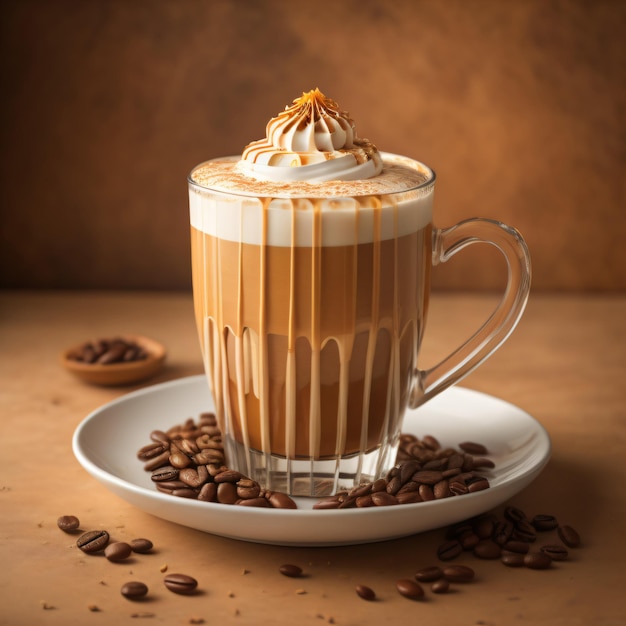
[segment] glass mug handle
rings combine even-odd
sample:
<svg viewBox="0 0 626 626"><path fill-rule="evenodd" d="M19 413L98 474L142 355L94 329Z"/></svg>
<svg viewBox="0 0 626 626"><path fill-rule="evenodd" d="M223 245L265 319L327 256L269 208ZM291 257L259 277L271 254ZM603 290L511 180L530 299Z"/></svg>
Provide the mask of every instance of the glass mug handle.
<svg viewBox="0 0 626 626"><path fill-rule="evenodd" d="M471 218L447 229L435 229L433 233L433 265L445 262L468 245L482 243L494 245L504 257L508 266L507 284L502 299L486 322L464 343L431 369L415 371L414 382L409 399L409 408L416 408L434 396L465 377L500 347L514 329L522 315L529 295L531 274L530 255L526 244L517 230L498 221L482 218Z"/></svg>

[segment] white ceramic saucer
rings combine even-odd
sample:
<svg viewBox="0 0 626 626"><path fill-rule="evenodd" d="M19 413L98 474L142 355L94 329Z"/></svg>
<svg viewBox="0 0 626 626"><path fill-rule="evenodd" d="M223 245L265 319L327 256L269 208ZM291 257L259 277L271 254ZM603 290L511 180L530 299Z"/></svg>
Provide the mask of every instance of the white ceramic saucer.
<svg viewBox="0 0 626 626"><path fill-rule="evenodd" d="M458 387L450 388L417 410L408 411L402 431L420 436L433 435L445 446L457 447L459 443L470 440L485 444L496 466L489 476L491 488L472 494L416 504L360 509L334 510L313 510L311 499L297 499L299 510L258 509L201 502L172 496L157 492L135 453L148 442L152 430L165 429L214 408L205 376L199 375L152 386L130 393L93 411L76 429L73 439L74 454L85 469L114 493L143 510L160 518L209 533L241 540L280 545L318 546L359 544L397 538L448 525L489 510L505 502L530 483L547 463L551 447L548 433L534 418L514 405L488 395Z"/></svg>

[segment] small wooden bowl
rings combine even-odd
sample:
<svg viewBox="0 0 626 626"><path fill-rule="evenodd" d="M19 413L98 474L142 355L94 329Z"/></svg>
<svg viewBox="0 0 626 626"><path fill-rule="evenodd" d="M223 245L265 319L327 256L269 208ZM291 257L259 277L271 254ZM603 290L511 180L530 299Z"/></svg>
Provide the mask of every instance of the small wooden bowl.
<svg viewBox="0 0 626 626"><path fill-rule="evenodd" d="M166 355L166 351L163 345L152 339L139 335L120 335L122 339L135 342L147 352L147 358L135 361L107 364L87 363L76 360L70 356L79 352L83 344L67 349L61 356L61 363L67 370L85 382L96 385L106 386L127 385L145 380L155 375L162 369Z"/></svg>

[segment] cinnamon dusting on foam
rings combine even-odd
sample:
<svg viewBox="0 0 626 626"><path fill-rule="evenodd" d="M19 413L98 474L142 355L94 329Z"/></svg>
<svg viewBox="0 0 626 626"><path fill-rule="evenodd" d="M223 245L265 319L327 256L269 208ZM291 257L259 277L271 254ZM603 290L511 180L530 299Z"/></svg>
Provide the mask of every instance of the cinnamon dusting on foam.
<svg viewBox="0 0 626 626"><path fill-rule="evenodd" d="M329 197L381 195L414 189L433 181L433 174L429 169L407 158L380 153L383 164L382 172L375 177L367 179L350 181L340 180L332 180L320 182L296 181L297 182L259 180L246 175L237 166L238 157L220 158L203 163L192 172L190 180L203 188L249 196L262 197Z"/></svg>

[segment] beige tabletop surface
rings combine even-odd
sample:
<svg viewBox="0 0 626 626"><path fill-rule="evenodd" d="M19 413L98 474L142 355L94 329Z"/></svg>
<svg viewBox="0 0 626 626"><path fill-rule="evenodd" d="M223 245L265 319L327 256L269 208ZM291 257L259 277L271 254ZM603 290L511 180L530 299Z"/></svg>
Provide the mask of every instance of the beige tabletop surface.
<svg viewBox="0 0 626 626"><path fill-rule="evenodd" d="M72 433L89 412L141 386L203 373L189 293L27 292L0 292L0 408L2 423L2 471L0 477L0 625L195 624L286 624L309 625L427 624L499 626L518 624L578 626L625 624L626 512L626 296L533 294L522 321L505 346L460 384L509 401L528 412L546 428L552 440L552 458L536 480L508 502L530 514L549 513L578 530L583 544L570 552L570 559L544 571L508 568L497 561L480 560L465 552L456 562L474 567L477 578L445 595L434 595L426 586L426 600L415 602L398 595L394 582L437 562L436 549L445 536L442 529L380 543L354 546L305 548L262 545L218 537L174 524L143 512L107 490L81 467L71 452ZM58 364L62 350L81 341L121 333L140 333L163 342L169 352L164 370L150 381L130 387L99 388L80 382ZM434 363L480 324L496 302L492 295L434 294L423 351L423 364ZM75 545L76 536L63 533L55 524L59 515L79 516L82 530L106 528L117 541L146 536L154 542L154 551L117 564L81 552ZM193 596L174 595L162 585L165 565L168 572L182 572L197 578L200 590ZM130 602L119 593L122 583L141 579L151 590L143 602ZM300 565L307 575L299 579L286 578L277 571L284 562ZM367 602L355 595L356 584L368 585L377 593L377 602Z"/></svg>

